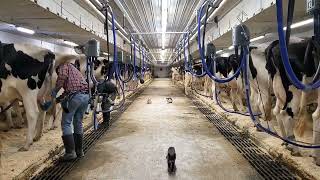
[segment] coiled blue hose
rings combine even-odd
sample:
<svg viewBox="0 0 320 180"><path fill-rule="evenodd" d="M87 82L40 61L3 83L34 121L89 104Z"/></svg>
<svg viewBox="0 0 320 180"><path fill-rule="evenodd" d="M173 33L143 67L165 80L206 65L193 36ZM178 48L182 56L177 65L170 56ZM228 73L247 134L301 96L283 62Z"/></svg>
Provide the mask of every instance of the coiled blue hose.
<svg viewBox="0 0 320 180"><path fill-rule="evenodd" d="M204 46L203 48L201 44L201 39L205 37L203 37L201 38L201 20L204 8L209 8L210 4L208 4L208 1L205 1L200 8L200 9L198 12L198 43L199 51L202 63L202 65L206 73L210 78L216 82L221 83L226 83L231 81L235 78L238 77L241 71L241 65L232 76L227 78L219 78L215 76L215 72L211 73L209 70L205 60ZM242 61L241 63L243 63ZM205 32L205 29L204 30Z"/></svg>

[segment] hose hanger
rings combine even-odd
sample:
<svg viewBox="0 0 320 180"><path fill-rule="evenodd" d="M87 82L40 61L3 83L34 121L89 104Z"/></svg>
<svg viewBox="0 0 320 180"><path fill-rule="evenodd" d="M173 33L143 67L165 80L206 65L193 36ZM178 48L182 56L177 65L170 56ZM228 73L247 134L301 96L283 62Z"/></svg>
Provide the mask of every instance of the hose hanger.
<svg viewBox="0 0 320 180"><path fill-rule="evenodd" d="M283 31L283 11L282 13L283 7L282 0L276 0L277 16L277 25L279 40L280 48L280 52L285 71L288 77L291 82L297 89L304 90L309 90L316 89L320 87L320 78L319 80L320 69L319 64L316 73L314 76L315 77L312 83L308 84L303 84L297 77L292 68L289 58L287 45L289 41L290 35L290 28L292 21L293 17L294 5L294 0L289 0L288 8L289 8L288 12L289 12L287 20L288 20L287 32L286 37ZM314 15L314 19L315 21L314 26L314 30L315 40L319 45L320 41L320 6L319 8L316 2L314 6L315 7L308 9L308 12ZM318 51L319 53L319 49L315 48L317 53Z"/></svg>

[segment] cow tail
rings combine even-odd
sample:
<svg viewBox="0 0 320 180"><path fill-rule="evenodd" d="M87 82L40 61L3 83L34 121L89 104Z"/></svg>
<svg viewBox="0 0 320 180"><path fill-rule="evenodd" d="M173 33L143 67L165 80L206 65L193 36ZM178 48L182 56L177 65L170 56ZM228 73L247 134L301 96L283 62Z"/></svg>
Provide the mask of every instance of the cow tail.
<svg viewBox="0 0 320 180"><path fill-rule="evenodd" d="M308 92L304 91L302 91L299 108L298 119L295 128L296 131L298 136L303 136L307 125L307 123L310 119L311 117L309 113L307 111L307 100ZM303 79L303 83L306 84L306 76L304 76Z"/></svg>

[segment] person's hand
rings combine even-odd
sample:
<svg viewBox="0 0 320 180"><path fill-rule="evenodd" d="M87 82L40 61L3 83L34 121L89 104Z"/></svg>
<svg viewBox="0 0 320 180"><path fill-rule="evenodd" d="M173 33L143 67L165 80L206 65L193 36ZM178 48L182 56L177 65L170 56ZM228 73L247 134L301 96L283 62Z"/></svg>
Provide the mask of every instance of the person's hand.
<svg viewBox="0 0 320 180"><path fill-rule="evenodd" d="M52 101L46 101L48 102L40 103L40 108L44 111L48 111L48 110L52 105Z"/></svg>

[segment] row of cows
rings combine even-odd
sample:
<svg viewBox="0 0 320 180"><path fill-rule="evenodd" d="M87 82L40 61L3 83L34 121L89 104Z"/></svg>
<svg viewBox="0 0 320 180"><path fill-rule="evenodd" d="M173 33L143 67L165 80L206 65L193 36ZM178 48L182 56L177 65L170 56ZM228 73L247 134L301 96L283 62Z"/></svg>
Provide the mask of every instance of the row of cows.
<svg viewBox="0 0 320 180"><path fill-rule="evenodd" d="M54 53L46 49L23 44L6 44L0 42L0 117L4 117L7 126L6 130L17 127L18 128L23 127L25 113L27 129L25 145L19 151L27 151L34 141L39 140L44 130L44 121L48 124L47 130L55 128L59 122L58 117L61 117L61 107L57 104L55 105L47 111L42 110L41 105L44 101L51 98L51 91L57 78L57 75L54 70L59 64L68 62L73 63L85 76L86 64L85 56L81 55L70 55ZM94 74L97 79L103 79L110 69L111 63L104 59L99 59L94 62ZM137 80L131 80L127 85L138 84ZM149 71L145 73L145 78L151 78L151 73ZM13 117L14 113L17 117L17 122L13 122Z"/></svg>
<svg viewBox="0 0 320 180"><path fill-rule="evenodd" d="M276 120L281 136L293 141L302 136L307 128L307 123L313 122L313 140L312 144L320 145L320 106L316 106L312 114L308 110L311 105L318 105L320 102L320 94L319 89L308 91L302 91L297 89L290 81L285 71L280 54L278 41L273 42L260 45L256 47L250 47L250 54L249 63L250 75L249 80L251 85L250 88L250 99L251 105L255 113L261 113L260 120L269 121ZM220 91L224 90L227 94L227 97L232 104L234 111L247 112L244 94L244 80L242 74L231 82L223 84L216 83L207 76L203 77L197 77L188 71L184 72L184 67L172 67L172 78L173 82L181 80L184 82L185 94L189 94L190 89L204 90L204 96L214 97L216 90ZM296 75L303 83L311 82L317 71L319 60L319 52L315 47L311 50L307 47L313 44L313 40L293 39L288 49L291 64ZM213 59L206 57L207 64L214 60L216 63L216 74L221 77L229 77L234 74L240 63L240 58L233 54L228 57L216 57ZM299 156L301 152L299 148L290 144L283 144L291 151L293 155ZM313 155L317 165L320 165L320 150L315 149ZM195 86L194 82L201 82L201 86ZM274 126L270 128L274 131Z"/></svg>

